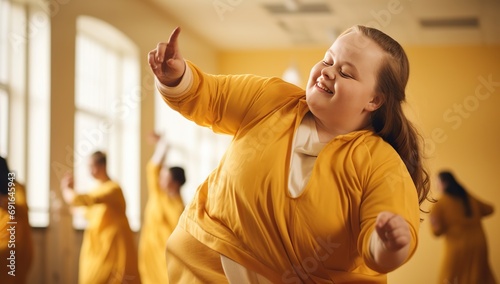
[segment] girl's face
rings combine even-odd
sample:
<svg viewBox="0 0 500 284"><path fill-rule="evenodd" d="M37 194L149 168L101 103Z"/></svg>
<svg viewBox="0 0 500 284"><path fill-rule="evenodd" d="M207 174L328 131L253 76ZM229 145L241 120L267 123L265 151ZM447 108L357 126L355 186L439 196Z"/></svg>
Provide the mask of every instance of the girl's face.
<svg viewBox="0 0 500 284"><path fill-rule="evenodd" d="M306 100L311 111L324 127L334 133L343 134L366 127L369 121L369 114L381 105L382 99L375 91L377 83L377 75L383 61L385 53L376 43L358 32L352 32L338 38L326 53L324 59L313 66L306 89Z"/></svg>

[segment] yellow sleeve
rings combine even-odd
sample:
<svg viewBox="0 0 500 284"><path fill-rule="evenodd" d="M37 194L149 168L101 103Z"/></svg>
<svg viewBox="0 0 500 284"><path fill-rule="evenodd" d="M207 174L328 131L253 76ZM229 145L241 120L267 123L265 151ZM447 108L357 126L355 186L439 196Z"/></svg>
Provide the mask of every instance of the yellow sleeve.
<svg viewBox="0 0 500 284"><path fill-rule="evenodd" d="M304 95L303 89L277 78L268 78L251 75L215 75L207 74L191 63L187 61L187 68L191 68L193 75L193 83L188 92L179 96L170 97L162 93L164 99L169 106L180 113L188 119L193 121L199 125L209 127L215 132L233 135L245 124L256 123L262 118L271 113L279 106L283 105L295 95Z"/></svg>
<svg viewBox="0 0 500 284"><path fill-rule="evenodd" d="M481 217L484 217L493 214L494 211L494 207L491 205L484 202L483 202L477 198L473 197L474 196L469 195L469 198L474 200L477 202L479 209L479 213ZM471 200L470 202L469 200L470 204L472 204Z"/></svg>
<svg viewBox="0 0 500 284"><path fill-rule="evenodd" d="M420 223L420 214L419 203L416 189L409 173L404 163L396 152L391 146L380 140L375 146L369 149L357 151L358 158L356 159L360 164L356 167L365 169L362 174L363 190L363 194L360 209L360 221L361 231L358 240L358 249L368 267L373 270L378 271L384 270L377 266L370 251L370 238L374 228L376 219L379 213L383 211L388 211L401 216L408 222L412 238L409 255L406 261L413 255L416 249L418 240L418 231Z"/></svg>
<svg viewBox="0 0 500 284"><path fill-rule="evenodd" d="M116 202L114 201L119 201L120 195L120 189L118 185L114 183L106 183L101 185L97 188L86 194L80 194L76 195L71 205L78 206L89 206L95 204L102 203L106 203L110 204Z"/></svg>

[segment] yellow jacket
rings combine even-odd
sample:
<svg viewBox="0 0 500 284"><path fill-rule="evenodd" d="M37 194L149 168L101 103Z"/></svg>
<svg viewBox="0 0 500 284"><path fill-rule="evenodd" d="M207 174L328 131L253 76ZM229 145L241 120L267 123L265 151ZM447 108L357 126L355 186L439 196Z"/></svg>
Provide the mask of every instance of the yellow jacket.
<svg viewBox="0 0 500 284"><path fill-rule="evenodd" d="M22 284L26 283L27 277L31 267L33 255L33 242L31 229L28 216L28 206L26 200L26 195L24 187L15 181L13 189L8 195L0 195L0 275L1 283L6 284ZM14 211L8 212L12 209L12 205L9 209L9 203L14 206ZM14 213L12 219L10 213Z"/></svg>
<svg viewBox="0 0 500 284"><path fill-rule="evenodd" d="M167 266L165 255L166 243L168 238L176 226L179 218L184 208L183 202L180 196L176 197L170 197L160 189L158 179L161 166L150 162L147 166L148 200L145 209L143 227L142 225L139 247L139 266L142 283L147 284L168 283Z"/></svg>
<svg viewBox="0 0 500 284"><path fill-rule="evenodd" d="M85 230L80 254L79 273L79 284L122 283L140 283L140 279L137 265L137 252L133 234L129 225L125 210L126 208L124 196L119 185L112 181L108 181L101 184L87 194L76 195L72 205L77 206L86 206L87 211L86 216L88 224Z"/></svg>
<svg viewBox="0 0 500 284"><path fill-rule="evenodd" d="M371 131L358 131L336 137L325 146L318 156L309 181L300 197L292 198L288 192L288 174L294 133L308 109L303 90L276 78L265 78L249 75L222 76L205 74L188 61L193 74L193 81L187 93L164 99L174 109L200 125L211 127L214 131L233 135L234 139L218 166L198 189L193 201L180 218L179 225L205 245L276 283L345 283L386 283L386 275L380 273L369 252L369 240L377 215L382 211L390 211L403 216L409 223L412 236L411 255L416 249L419 224L419 205L415 186L402 160L392 147Z"/></svg>

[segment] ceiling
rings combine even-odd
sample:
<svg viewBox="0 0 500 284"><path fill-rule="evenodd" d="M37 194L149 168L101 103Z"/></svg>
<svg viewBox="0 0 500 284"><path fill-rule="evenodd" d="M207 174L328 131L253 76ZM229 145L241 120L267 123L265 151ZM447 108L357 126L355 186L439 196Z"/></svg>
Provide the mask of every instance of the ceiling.
<svg viewBox="0 0 500 284"><path fill-rule="evenodd" d="M264 49L323 46L330 45L336 36L345 29L355 24L361 24L379 28L393 37L404 45L488 44L500 44L500 0L494 0L181 0L148 0L161 9L178 25L193 31L219 49L227 50L242 49Z"/></svg>

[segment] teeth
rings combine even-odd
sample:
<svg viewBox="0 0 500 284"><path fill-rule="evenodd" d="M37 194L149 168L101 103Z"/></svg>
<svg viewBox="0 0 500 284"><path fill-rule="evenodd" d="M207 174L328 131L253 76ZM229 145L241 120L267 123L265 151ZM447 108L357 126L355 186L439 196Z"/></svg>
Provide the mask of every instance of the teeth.
<svg viewBox="0 0 500 284"><path fill-rule="evenodd" d="M317 82L317 86L321 89L329 93L333 93L332 91L319 82Z"/></svg>

